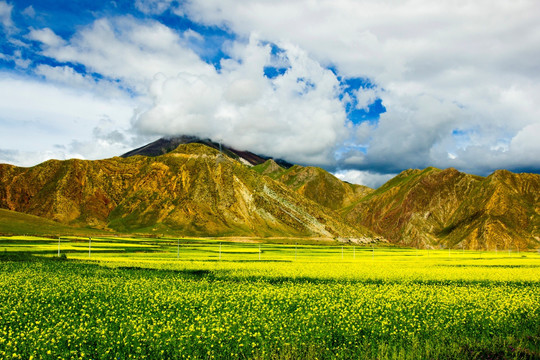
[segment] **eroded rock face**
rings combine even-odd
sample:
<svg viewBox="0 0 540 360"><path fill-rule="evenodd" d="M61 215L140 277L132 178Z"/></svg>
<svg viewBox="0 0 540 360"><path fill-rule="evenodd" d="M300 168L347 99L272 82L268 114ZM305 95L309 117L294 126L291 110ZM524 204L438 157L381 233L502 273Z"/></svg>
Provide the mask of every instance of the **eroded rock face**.
<svg viewBox="0 0 540 360"><path fill-rule="evenodd" d="M298 194L283 185L258 173L213 149L201 144L181 145L175 150L164 155L155 157L136 156L95 161L70 160L66 161L48 161L31 168L20 168L8 165L0 165L0 207L56 220L62 223L113 229L117 231L164 232L169 231L189 235L299 236L371 238L372 232L362 227L354 228L345 224L338 215Z"/></svg>
<svg viewBox="0 0 540 360"><path fill-rule="evenodd" d="M358 223L380 233L391 241L419 247L444 247L472 249L520 249L539 247L540 215L539 197L540 191L540 176L535 174L516 174L506 171L497 171L486 178L465 174L451 168L444 170L428 168L424 170L408 170L402 173L365 198L357 205L345 213L345 217L350 224Z"/></svg>
<svg viewBox="0 0 540 360"><path fill-rule="evenodd" d="M323 169L315 167L307 167L295 165L287 169L280 167L274 160L269 160L263 164L256 166L255 170L264 175L266 175L284 184L298 193L317 203L333 210L339 211L357 202L365 196L374 190L365 186L347 183L342 181Z"/></svg>

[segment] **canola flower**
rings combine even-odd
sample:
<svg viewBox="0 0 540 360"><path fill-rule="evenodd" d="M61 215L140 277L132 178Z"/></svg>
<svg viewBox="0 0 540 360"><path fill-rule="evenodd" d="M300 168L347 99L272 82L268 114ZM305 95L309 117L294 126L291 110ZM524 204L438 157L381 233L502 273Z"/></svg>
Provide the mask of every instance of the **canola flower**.
<svg viewBox="0 0 540 360"><path fill-rule="evenodd" d="M525 258L466 258L450 262L445 259L424 258L404 262L399 251L392 257L351 261L315 257L296 262L249 262L167 261L141 257L136 262L126 257L104 256L94 263L71 261L0 262L0 359L217 359L242 358L265 359L290 358L301 359L364 359L407 358L411 359L484 358L537 358L540 353L540 259L532 255Z"/></svg>

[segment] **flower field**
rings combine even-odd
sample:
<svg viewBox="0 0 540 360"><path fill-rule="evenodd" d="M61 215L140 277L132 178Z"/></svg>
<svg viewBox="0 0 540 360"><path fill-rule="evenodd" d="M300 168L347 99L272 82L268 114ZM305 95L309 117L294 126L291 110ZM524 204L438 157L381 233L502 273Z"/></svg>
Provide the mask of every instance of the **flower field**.
<svg viewBox="0 0 540 360"><path fill-rule="evenodd" d="M60 240L61 254L67 254L67 260L58 257L58 239L19 238L0 238L0 345L0 358L19 359L231 359L236 358L261 359L540 359L540 255L536 253L481 252L358 247L337 245L242 243L189 239L94 239L70 238Z"/></svg>

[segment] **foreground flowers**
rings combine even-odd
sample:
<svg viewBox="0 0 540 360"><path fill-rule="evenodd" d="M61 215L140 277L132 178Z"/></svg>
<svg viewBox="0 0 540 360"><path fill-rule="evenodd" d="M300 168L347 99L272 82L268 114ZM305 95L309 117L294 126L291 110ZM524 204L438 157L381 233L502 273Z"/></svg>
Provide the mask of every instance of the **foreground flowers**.
<svg viewBox="0 0 540 360"><path fill-rule="evenodd" d="M396 251L395 256L373 261L342 261L256 262L135 262L103 260L100 265L73 261L0 262L0 358L42 359L189 358L366 358L483 358L496 356L534 359L540 355L540 288L538 259L532 255L527 259L498 259L471 264L470 260L448 262L430 259L405 262L401 260L402 252Z"/></svg>

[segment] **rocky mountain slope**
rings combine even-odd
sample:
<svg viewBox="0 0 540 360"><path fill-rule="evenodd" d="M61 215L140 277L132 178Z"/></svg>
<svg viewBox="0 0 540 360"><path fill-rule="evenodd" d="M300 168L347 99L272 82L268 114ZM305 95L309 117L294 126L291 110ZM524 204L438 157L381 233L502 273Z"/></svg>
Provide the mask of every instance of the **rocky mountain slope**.
<svg viewBox="0 0 540 360"><path fill-rule="evenodd" d="M419 247L443 247L473 249L516 249L537 248L540 244L540 174L516 174L500 169L486 178L462 173L452 168L444 170L428 168L423 170L406 170L375 191L369 194L353 206L342 210L343 217L351 224L363 225L384 236L393 242Z"/></svg>
<svg viewBox="0 0 540 360"><path fill-rule="evenodd" d="M94 161L71 160L63 161L51 160L30 168L21 168L4 164L0 166L0 208L36 215L67 224L130 232L153 233L170 233L190 235L305 236L333 238L340 237L366 240L374 234L361 226L354 228L345 224L336 213L302 196L280 183L259 174L250 168L210 147L196 143L179 146L176 150L156 157L134 156Z"/></svg>
<svg viewBox="0 0 540 360"><path fill-rule="evenodd" d="M307 167L295 165L287 169L282 167L271 159L264 163L254 167L254 170L262 174L270 177L286 185L298 193L324 206L333 210L338 210L351 205L357 202L364 197L375 190L368 187L360 185L352 184L342 181L323 169L315 167Z"/></svg>
<svg viewBox="0 0 540 360"><path fill-rule="evenodd" d="M0 208L38 216L71 225L124 232L212 236L306 236L331 238L380 239L379 235L395 243L418 247L436 248L443 247L473 249L531 249L540 247L540 174L515 174L502 169L485 178L449 169L406 170L376 190L342 181L320 168L284 165L254 154L222 148L222 152L196 138L187 137L159 141L120 157L96 161L69 160L65 161L51 160L31 168L22 168L0 163ZM185 142L172 151L175 140Z"/></svg>

